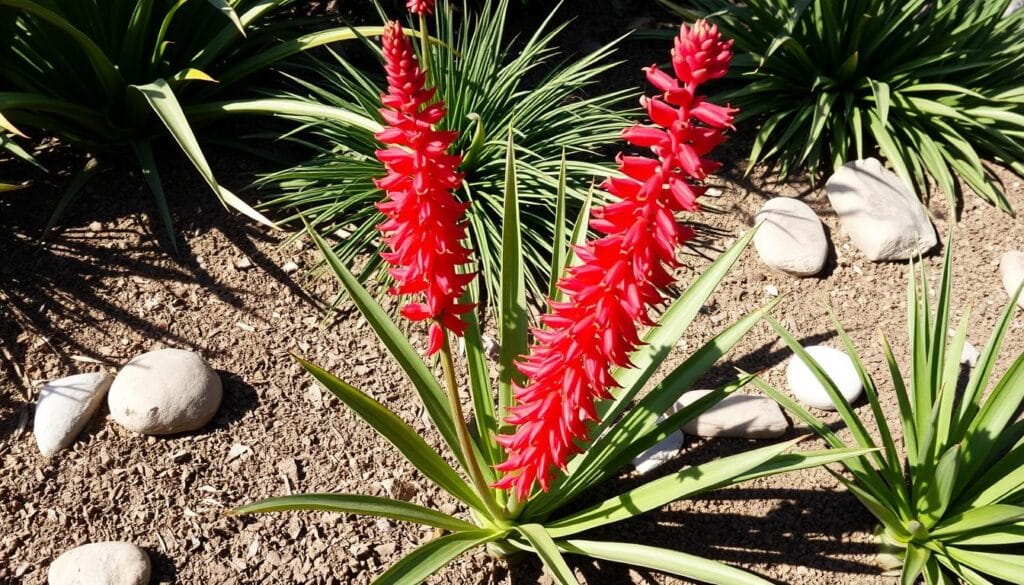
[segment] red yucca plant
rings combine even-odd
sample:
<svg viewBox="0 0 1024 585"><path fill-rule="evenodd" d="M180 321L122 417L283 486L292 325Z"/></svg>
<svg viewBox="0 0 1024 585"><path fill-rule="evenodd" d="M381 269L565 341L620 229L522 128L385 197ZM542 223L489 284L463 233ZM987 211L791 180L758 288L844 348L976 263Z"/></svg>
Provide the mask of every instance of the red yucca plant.
<svg viewBox="0 0 1024 585"><path fill-rule="evenodd" d="M574 513L562 512L565 505L615 473L688 420L748 381L738 380L659 422L659 417L764 316L759 310L740 319L674 369L642 399L632 404L752 237L749 232L717 260L655 321L650 306L663 301L679 248L693 233L676 219L679 212L696 212L704 178L719 165L706 157L723 139L735 110L706 102L697 92L701 84L725 74L731 51L716 29L700 22L682 28L672 55L676 78L651 66L647 77L662 93L643 102L654 125L628 128L622 138L651 154L619 157L619 174L602 184L612 200L590 215L590 226L601 235L585 243L588 204L570 237L556 228L548 313L529 341L516 174L511 139L507 148L498 370L492 379L467 285L474 276L461 272L471 253L464 247L466 206L453 198L460 158L447 152L455 137L436 129L446 109L429 88L409 42L398 24L388 25L383 42L390 92L381 98L389 127L376 136L389 147L378 152L389 173L377 183L388 195L380 207L388 218L380 226L390 250L385 257L396 280L393 294L416 297L401 309L406 318L429 323L429 353L439 355L445 380L442 386L403 334L319 236L310 232L356 305L402 367L468 481L424 441L422 434L367 394L309 362L299 360L317 380L388 440L424 475L465 506L464 513L449 515L405 501L353 494L308 494L271 498L237 509L236 513L313 509L381 516L441 528L439 537L414 549L377 578L377 583L418 583L466 551L485 544L501 554L520 550L536 553L559 584L577 582L564 553L633 564L701 581L725 584L768 583L741 570L678 551L637 544L588 540L582 533L718 487L839 460L865 452L859 449L788 453L795 442L782 443L681 470ZM470 430L462 409L448 332L464 336L468 384L477 428ZM565 215L564 163L557 207Z"/></svg>

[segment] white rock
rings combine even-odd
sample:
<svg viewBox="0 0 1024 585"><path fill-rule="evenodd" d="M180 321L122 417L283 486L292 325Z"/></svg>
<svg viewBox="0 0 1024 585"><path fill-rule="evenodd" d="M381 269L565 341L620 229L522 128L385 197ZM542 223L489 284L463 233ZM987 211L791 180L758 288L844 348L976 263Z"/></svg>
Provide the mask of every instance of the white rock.
<svg viewBox="0 0 1024 585"><path fill-rule="evenodd" d="M976 347L966 340L962 349L959 363L964 364L970 367L976 367L980 354Z"/></svg>
<svg viewBox="0 0 1024 585"><path fill-rule="evenodd" d="M851 358L841 351L825 346L813 346L804 348L834 383L842 395L852 404L862 393L862 384ZM835 410L835 406L827 392L808 367L798 356L794 355L789 361L787 368L787 382L790 390L798 400L809 406L824 410Z"/></svg>
<svg viewBox="0 0 1024 585"><path fill-rule="evenodd" d="M487 357L493 360L498 360L500 353L500 347L497 341L493 338L487 335L483 335L481 338L484 352Z"/></svg>
<svg viewBox="0 0 1024 585"><path fill-rule="evenodd" d="M872 261L906 260L925 253L937 244L936 234L923 206L897 175L885 169L877 159L870 158L845 164L826 183L828 198L839 219L841 226L858 249Z"/></svg>
<svg viewBox="0 0 1024 585"><path fill-rule="evenodd" d="M1017 289L1024 281L1024 252L1013 250L1003 254L1000 260L1000 270L1003 286L1011 298L1016 294ZM1018 299L1018 306L1024 309L1024 293Z"/></svg>
<svg viewBox="0 0 1024 585"><path fill-rule="evenodd" d="M1023 8L1024 8L1024 0L1015 0L1009 4L1003 15L1004 18Z"/></svg>
<svg viewBox="0 0 1024 585"><path fill-rule="evenodd" d="M685 438L682 432L676 431L671 434L657 444L638 455L633 461L634 467L638 473L643 474L649 473L664 464L675 458L684 444Z"/></svg>
<svg viewBox="0 0 1024 585"><path fill-rule="evenodd" d="M51 381L43 386L36 404L33 431L38 448L44 456L49 456L71 444L100 405L111 384L112 377L102 372L75 375Z"/></svg>
<svg viewBox="0 0 1024 585"><path fill-rule="evenodd" d="M760 226L753 239L755 247L762 261L771 268L799 276L811 276L821 271L825 264L828 250L828 245L821 222L810 207L796 198L779 197L769 200L757 214L755 220Z"/></svg>
<svg viewBox="0 0 1024 585"><path fill-rule="evenodd" d="M170 434L196 430L210 421L216 413L222 398L222 384L218 375L194 352L176 349L162 349L139 355L124 366L114 379L108 395L108 405L113 419L129 430L150 435Z"/></svg>
<svg viewBox="0 0 1024 585"><path fill-rule="evenodd" d="M293 261L289 261L282 266L282 271L286 274L291 274L298 271L300 268L298 264Z"/></svg>
<svg viewBox="0 0 1024 585"><path fill-rule="evenodd" d="M789 427L789 423L776 402L766 397L731 394L683 425L683 432L692 435L706 437L726 437L756 439L776 438L784 435ZM674 413L712 392L711 390L692 390L683 394L670 411L669 415Z"/></svg>
<svg viewBox="0 0 1024 585"><path fill-rule="evenodd" d="M145 551L133 544L124 542L99 542L81 546L65 552L50 565L48 573L48 585L145 585L149 583L151 568L150 561Z"/></svg>

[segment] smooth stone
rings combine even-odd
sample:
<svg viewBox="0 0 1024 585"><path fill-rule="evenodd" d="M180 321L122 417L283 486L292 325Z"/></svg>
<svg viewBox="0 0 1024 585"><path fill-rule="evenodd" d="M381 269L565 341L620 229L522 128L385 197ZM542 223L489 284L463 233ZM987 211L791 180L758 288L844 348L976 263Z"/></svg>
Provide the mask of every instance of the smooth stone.
<svg viewBox="0 0 1024 585"><path fill-rule="evenodd" d="M47 382L43 387L37 400L33 425L33 433L40 452L45 456L50 456L71 444L100 405L110 386L113 378L109 375L101 372L74 375Z"/></svg>
<svg viewBox="0 0 1024 585"><path fill-rule="evenodd" d="M134 544L123 542L98 542L77 547L62 554L50 565L48 573L48 585L145 585L149 583L151 571L151 564L146 552Z"/></svg>
<svg viewBox="0 0 1024 585"><path fill-rule="evenodd" d="M1012 299L1017 290L1024 281L1024 252L1013 250L1003 254L1000 260L1000 271L1003 285L1008 294ZM1022 293L1017 302L1020 308L1024 308L1024 293Z"/></svg>
<svg viewBox="0 0 1024 585"><path fill-rule="evenodd" d="M221 379L196 353L177 349L161 349L139 355L126 364L113 380L108 396L108 405L113 419L129 430L149 435L171 434L196 430L204 426L212 419L220 405L223 393Z"/></svg>
<svg viewBox="0 0 1024 585"><path fill-rule="evenodd" d="M858 249L871 261L890 261L910 259L927 252L937 244L937 236L924 208L916 196L897 175L885 169L876 158L846 163L826 183L827 195L843 229Z"/></svg>
<svg viewBox="0 0 1024 585"><path fill-rule="evenodd" d="M762 261L771 268L797 276L811 276L820 272L824 267L827 258L828 244L822 224L812 209L806 203L794 198L780 197L769 200L756 215L755 222L760 225L753 239L755 247Z"/></svg>
<svg viewBox="0 0 1024 585"><path fill-rule="evenodd" d="M1024 0L1015 0L1011 2L1004 12L1003 17L1007 17L1021 9L1024 8Z"/></svg>
<svg viewBox="0 0 1024 585"><path fill-rule="evenodd" d="M977 348L969 342L965 341L961 351L960 363L971 367L975 367L980 357L980 354Z"/></svg>
<svg viewBox="0 0 1024 585"><path fill-rule="evenodd" d="M825 346L813 346L805 348L806 351L835 384L839 391L852 405L862 392L862 384L853 362L849 356L841 351ZM819 382L810 369L798 355L793 355L787 366L787 382L790 390L800 402L812 407L823 410L836 410L835 406L823 385Z"/></svg>
<svg viewBox="0 0 1024 585"><path fill-rule="evenodd" d="M646 450L637 456L632 462L635 469L641 475L649 473L666 463L672 460L677 456L685 441L684 433L677 431L671 434L657 444Z"/></svg>
<svg viewBox="0 0 1024 585"><path fill-rule="evenodd" d="M686 434L704 437L724 437L754 439L768 439L780 437L789 429L789 424L777 402L766 397L735 394L730 394L708 409L683 425L683 430ZM712 390L692 390L683 394L672 408L670 414L678 411L712 392Z"/></svg>

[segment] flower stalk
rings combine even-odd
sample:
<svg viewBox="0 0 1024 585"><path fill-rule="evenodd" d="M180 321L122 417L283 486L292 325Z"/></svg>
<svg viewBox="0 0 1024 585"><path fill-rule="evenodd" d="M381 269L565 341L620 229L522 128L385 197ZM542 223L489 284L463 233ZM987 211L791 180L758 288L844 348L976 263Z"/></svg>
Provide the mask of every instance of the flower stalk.
<svg viewBox="0 0 1024 585"><path fill-rule="evenodd" d="M485 478L475 453L460 400L459 387L455 371L448 335L445 333L440 355L449 405L453 417L460 448L462 450L473 486L480 496L490 515L490 519L500 526L504 525L505 513L497 504Z"/></svg>
<svg viewBox="0 0 1024 585"><path fill-rule="evenodd" d="M428 79L432 76L432 70L430 60L430 40L425 11L419 14L419 32L421 48L421 55L422 67Z"/></svg>

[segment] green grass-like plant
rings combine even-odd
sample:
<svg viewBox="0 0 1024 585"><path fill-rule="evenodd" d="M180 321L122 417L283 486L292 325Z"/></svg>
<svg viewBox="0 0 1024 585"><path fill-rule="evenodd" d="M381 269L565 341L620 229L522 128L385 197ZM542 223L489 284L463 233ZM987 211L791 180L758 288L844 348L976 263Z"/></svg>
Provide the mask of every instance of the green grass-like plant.
<svg viewBox="0 0 1024 585"><path fill-rule="evenodd" d="M496 367L488 363L476 317L471 312L465 337L467 378L476 428L468 427L457 392L457 375L449 348L441 351L444 380L440 382L394 323L321 237L310 233L353 302L402 369L453 455L454 466L432 449L414 429L370 395L310 362L299 361L316 380L389 442L427 478L460 502L466 519L395 499L345 493L304 494L272 498L237 508L232 513L243 514L305 510L322 510L388 518L441 529L439 536L413 550L376 578L374 584L418 584L469 550L488 545L506 553L522 551L537 555L558 585L578 583L563 555L570 554L643 567L701 582L725 585L766 585L770 582L734 567L694 555L660 547L587 538L586 531L629 519L684 498L759 478L829 463L866 452L862 448L791 452L799 438L686 468L576 511L566 509L572 502L611 478L636 457L749 380L749 376L704 397L663 420L658 418L757 324L771 305L744 316L713 338L642 394L667 356L754 236L752 229L727 250L666 309L659 324L646 331L643 346L631 355L631 368L619 367L612 372L620 385L614 399L598 404L599 423L593 426L584 452L572 460L546 492L535 490L524 502L490 486L496 479L494 467L505 455L495 438L502 430L502 421L513 401L512 384L518 376L514 363L527 352L529 312L525 300L523 237L513 147L509 140L501 256L500 349ZM586 230L557 230L554 246L558 252L549 269L552 281L573 263L570 244L582 245ZM583 214L576 225L585 223L589 215Z"/></svg>
<svg viewBox="0 0 1024 585"><path fill-rule="evenodd" d="M0 0L0 118L5 129L17 133L19 128L32 128L59 138L91 155L61 198L45 231L52 229L62 213L104 161L135 157L154 196L171 242L176 247L174 234L151 143L155 138L172 137L222 202L254 219L270 224L265 217L218 183L196 139L192 126L233 114L281 114L297 110L308 114L314 109L308 104L284 100L238 99L218 101L231 88L282 59L311 47L380 33L378 27L359 31L346 27L304 33L303 20L273 21L295 0ZM328 107L320 107L312 114L329 118L334 112Z"/></svg>
<svg viewBox="0 0 1024 585"><path fill-rule="evenodd" d="M1020 417L1024 400L1024 353L1017 357L1002 376L993 375L1002 345L1018 308L1015 297L1002 314L991 337L965 382L961 354L966 338L970 310L965 311L951 338L949 325L952 305L952 238L947 244L943 273L934 307L930 303L923 269L919 281L911 269L909 292L909 370L904 375L884 335L882 346L898 404L899 436L888 424L879 389L833 312L832 320L861 377L881 444L870 435L867 424L790 333L775 321L771 322L792 350L803 360L825 387L858 447L881 450L842 462L850 476L834 474L878 520L883 551L902 560L901 585L913 585L922 574L927 585L963 584L1024 583L1024 556L1019 555L1024 539L1024 422ZM846 444L828 427L796 402L758 378L754 383L818 433L834 448L846 448Z"/></svg>
<svg viewBox="0 0 1024 585"><path fill-rule="evenodd" d="M727 0L693 0L687 4L658 0L678 14L691 18L707 17L735 41L737 55L730 76L742 83L726 97L742 110L738 120L759 120L757 133L750 155L750 165L767 160L785 174L805 169L813 174L828 172L855 158L870 156L877 148L899 176L925 198L930 192L932 180L943 191L954 208L961 192L957 177L985 201L1012 215L1013 211L994 173L981 162L983 157L1024 175L1024 10L1002 17L1011 0L752 0L738 4Z"/></svg>
<svg viewBox="0 0 1024 585"><path fill-rule="evenodd" d="M476 251L485 294L481 298L492 307L497 298L503 199L505 133L510 126L516 129L517 169L523 189L524 252L529 291L541 299L556 221L554 198L560 158L565 151L569 218L587 199L592 177L611 174L611 167L590 162L593 154L617 141L637 94L631 91L603 91L599 84L616 63L611 61L614 43L586 55L560 61L553 42L570 23L557 20L564 11L553 10L549 18L527 38L511 41L506 30L507 0L485 1L480 11L440 0L429 25L438 42L432 43L427 67L429 83L449 108L440 129L461 132L452 150L465 156L460 169L466 176L460 196L473 203L469 211L471 245ZM385 173L373 153L381 146L372 135L380 129L380 96L385 90L382 67L369 74L339 53L302 71L294 78L304 96L288 96L350 112L359 120L373 120L372 125L337 119L315 124L312 137L299 135L299 140L321 146L319 154L307 162L263 178L259 183L272 193L266 207L293 211L292 220L304 218L322 233L349 232L334 248L346 264L358 255L378 249L377 229L380 217L374 205L383 197L372 181ZM374 274L385 275L376 254L359 276L362 282Z"/></svg>

